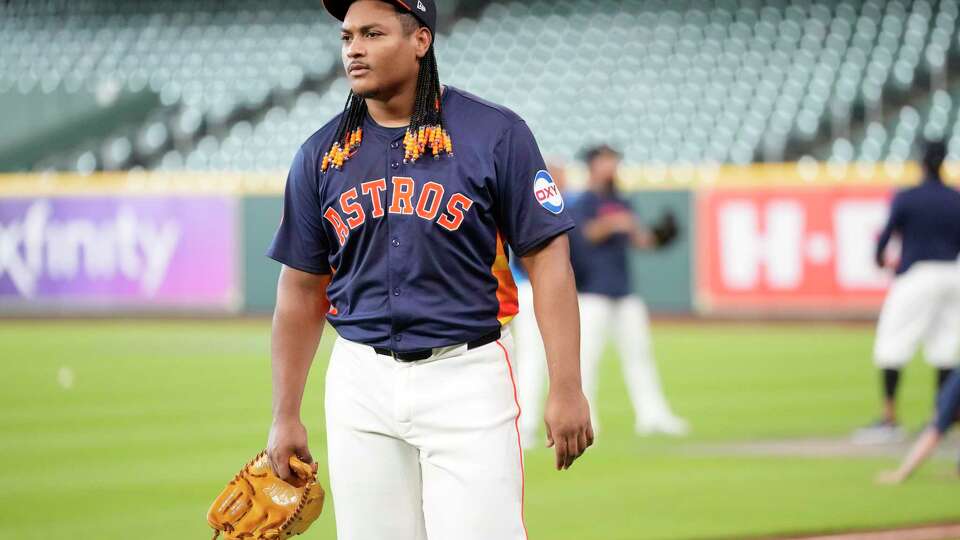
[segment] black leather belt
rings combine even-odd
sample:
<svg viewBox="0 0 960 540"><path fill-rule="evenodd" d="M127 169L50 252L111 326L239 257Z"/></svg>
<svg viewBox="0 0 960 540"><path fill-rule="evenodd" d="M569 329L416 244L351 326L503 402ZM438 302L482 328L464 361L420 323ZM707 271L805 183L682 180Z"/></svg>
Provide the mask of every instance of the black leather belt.
<svg viewBox="0 0 960 540"><path fill-rule="evenodd" d="M434 354L434 349L426 349L418 351L402 352L395 352L389 349L380 347L374 347L375 352L378 354L391 357L400 362L412 362L426 359L430 357ZM501 329L493 331L467 343L468 350L480 347L489 344L501 338Z"/></svg>

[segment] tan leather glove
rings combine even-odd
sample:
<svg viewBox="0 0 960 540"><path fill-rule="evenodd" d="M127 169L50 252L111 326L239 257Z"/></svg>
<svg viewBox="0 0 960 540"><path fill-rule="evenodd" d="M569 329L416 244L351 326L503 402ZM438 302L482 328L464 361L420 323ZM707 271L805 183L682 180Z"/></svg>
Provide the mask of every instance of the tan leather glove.
<svg viewBox="0 0 960 540"><path fill-rule="evenodd" d="M266 452L261 452L241 470L214 501L207 514L208 523L214 530L214 540L223 532L225 540L279 540L303 533L321 513L324 500L324 490L316 481L317 464L306 464L293 455L290 459L290 467L295 476L293 484L285 482L275 475L270 465Z"/></svg>

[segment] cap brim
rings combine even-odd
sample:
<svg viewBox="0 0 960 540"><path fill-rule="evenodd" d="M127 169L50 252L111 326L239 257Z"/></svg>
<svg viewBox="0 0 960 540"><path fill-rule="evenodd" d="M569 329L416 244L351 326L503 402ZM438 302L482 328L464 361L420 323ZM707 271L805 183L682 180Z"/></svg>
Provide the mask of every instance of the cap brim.
<svg viewBox="0 0 960 540"><path fill-rule="evenodd" d="M350 6L354 0L323 0L323 4L325 8L332 16L338 20L343 21Z"/></svg>
<svg viewBox="0 0 960 540"><path fill-rule="evenodd" d="M355 0L323 0L323 5L330 14L338 20L343 21L350 6ZM394 4L407 10L408 12L413 13L413 11L409 5L402 0L384 0L385 2Z"/></svg>

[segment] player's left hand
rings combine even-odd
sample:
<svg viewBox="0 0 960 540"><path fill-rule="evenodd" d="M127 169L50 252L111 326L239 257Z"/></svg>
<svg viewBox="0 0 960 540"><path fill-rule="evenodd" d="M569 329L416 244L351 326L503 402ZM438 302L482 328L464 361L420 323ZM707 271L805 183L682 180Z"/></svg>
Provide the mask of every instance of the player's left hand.
<svg viewBox="0 0 960 540"><path fill-rule="evenodd" d="M894 485L903 483L905 479L903 475L897 469L892 471L882 471L875 479L876 483L886 485Z"/></svg>
<svg viewBox="0 0 960 540"><path fill-rule="evenodd" d="M550 390L547 401L545 412L545 419L547 439L547 446L555 449L557 470L565 470L593 444L594 435L590 419L590 411L588 402L582 391L578 388L574 390Z"/></svg>

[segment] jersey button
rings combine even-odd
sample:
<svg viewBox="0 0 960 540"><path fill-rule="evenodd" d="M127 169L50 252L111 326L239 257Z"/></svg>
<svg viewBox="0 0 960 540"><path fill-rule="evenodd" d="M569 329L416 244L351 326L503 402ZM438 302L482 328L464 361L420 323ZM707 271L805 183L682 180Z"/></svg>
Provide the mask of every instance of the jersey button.
<svg viewBox="0 0 960 540"><path fill-rule="evenodd" d="M400 296L401 292L399 288L394 288L393 291L394 296Z"/></svg>
<svg viewBox="0 0 960 540"><path fill-rule="evenodd" d="M393 169L397 169L399 167L400 163L395 161L395 162L392 163L391 166Z"/></svg>
<svg viewBox="0 0 960 540"><path fill-rule="evenodd" d="M402 340L402 336L400 335L397 335L393 337L396 342L400 342Z"/></svg>
<svg viewBox="0 0 960 540"><path fill-rule="evenodd" d="M396 141L391 144L391 148L394 149L398 149L400 145L400 143Z"/></svg>
<svg viewBox="0 0 960 540"><path fill-rule="evenodd" d="M397 238L393 238L395 239L392 239L391 243L393 247L398 247L400 246L400 242Z"/></svg>

